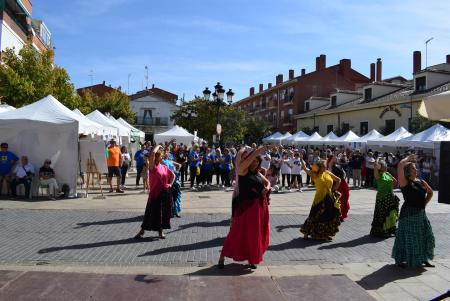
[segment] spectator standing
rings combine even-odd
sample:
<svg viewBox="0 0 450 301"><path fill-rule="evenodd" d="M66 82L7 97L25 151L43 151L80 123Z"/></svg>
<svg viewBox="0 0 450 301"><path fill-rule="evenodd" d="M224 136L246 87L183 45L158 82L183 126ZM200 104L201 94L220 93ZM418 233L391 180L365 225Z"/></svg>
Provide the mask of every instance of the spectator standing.
<svg viewBox="0 0 450 301"><path fill-rule="evenodd" d="M3 185L4 180L9 188L10 187L11 181L11 173L15 166L15 165L19 159L15 154L9 151L8 150L8 144L4 142L0 145L1 148L0 153L0 194L1 196Z"/></svg>
<svg viewBox="0 0 450 301"><path fill-rule="evenodd" d="M108 181L110 188L109 192L113 192L112 180L113 176L116 176L116 192L119 193L123 193L124 191L120 188L121 176L121 170L120 168L122 164L122 159L121 152L119 148L116 144L116 141L112 139L108 147L108 157L107 161L108 171Z"/></svg>
<svg viewBox="0 0 450 301"><path fill-rule="evenodd" d="M144 160L144 155L149 152L145 149L145 144L141 144L140 148L141 149L137 151L134 156L134 160L136 161L136 167L137 171L136 176L136 187L138 187L144 166L145 161Z"/></svg>
<svg viewBox="0 0 450 301"><path fill-rule="evenodd" d="M125 187L125 181L128 170L131 164L131 158L129 154L126 146L122 146L121 149L122 162L121 169L121 189L124 189Z"/></svg>
<svg viewBox="0 0 450 301"><path fill-rule="evenodd" d="M356 187L361 187L361 170L363 162L363 158L361 154L359 149L357 149L352 156L349 164L351 167L353 171L353 186Z"/></svg>
<svg viewBox="0 0 450 301"><path fill-rule="evenodd" d="M200 175L200 169L199 171L200 165L200 158L198 152L199 149L198 144L194 144L193 148L192 149L189 154L189 158L190 176L190 188L195 191L197 189L193 186L196 179L197 179L197 186L199 185Z"/></svg>
<svg viewBox="0 0 450 301"><path fill-rule="evenodd" d="M369 151L365 159L366 172L366 176L365 187L368 188L372 188L374 183L374 171L375 159L372 152L370 151Z"/></svg>
<svg viewBox="0 0 450 301"><path fill-rule="evenodd" d="M33 177L35 173L35 169L33 165L28 162L28 156L21 156L21 162L15 166L14 174L14 178L11 182L11 186L12 198L16 197L16 189L18 185L23 184L25 187L25 198L31 198L31 186Z"/></svg>

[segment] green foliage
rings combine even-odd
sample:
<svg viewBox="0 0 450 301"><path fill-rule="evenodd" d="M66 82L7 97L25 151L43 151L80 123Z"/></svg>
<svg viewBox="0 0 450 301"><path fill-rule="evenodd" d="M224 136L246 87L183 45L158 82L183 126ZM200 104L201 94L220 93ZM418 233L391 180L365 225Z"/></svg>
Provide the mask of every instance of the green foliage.
<svg viewBox="0 0 450 301"><path fill-rule="evenodd" d="M192 133L196 130L198 136L209 141L212 141L212 136L216 133L217 111L217 105L210 101L206 101L200 97L196 97L191 101L182 103L179 110L174 113L171 117L175 122L178 125L186 129ZM244 121L245 117L244 112L238 110L236 107L223 104L219 109L219 122L222 126L221 143L241 142L245 133ZM191 112L190 117L182 116L187 114ZM195 114L195 118L191 116Z"/></svg>
<svg viewBox="0 0 450 301"><path fill-rule="evenodd" d="M411 121L411 130L410 128L411 133L418 133L432 126L438 122L433 121L422 116L418 115L418 116L412 118Z"/></svg>
<svg viewBox="0 0 450 301"><path fill-rule="evenodd" d="M314 133L314 129L313 129L309 127L305 127L300 130L302 131L306 134L308 135L312 135Z"/></svg>
<svg viewBox="0 0 450 301"><path fill-rule="evenodd" d="M265 137L269 130L271 126L271 124L266 121L250 118L245 121L245 129L246 127L245 136L245 143L250 144L256 142L256 143L260 143L263 137Z"/></svg>
<svg viewBox="0 0 450 301"><path fill-rule="evenodd" d="M2 54L2 59L4 64L0 64L0 97L1 101L16 107L20 107L34 102L50 94L56 98L70 109L76 108L79 102L79 98L74 91L74 87L70 82L70 78L65 69L53 64L54 52L50 50L40 53L35 50L31 45L27 44L16 55L13 49L6 49Z"/></svg>
<svg viewBox="0 0 450 301"><path fill-rule="evenodd" d="M131 123L134 123L135 115L130 106L128 96L120 91L117 90L107 93L101 97L93 94L90 90L85 89L80 97L79 109L82 113L87 114L97 109L98 110L103 113L110 113L113 117L117 118L121 117Z"/></svg>

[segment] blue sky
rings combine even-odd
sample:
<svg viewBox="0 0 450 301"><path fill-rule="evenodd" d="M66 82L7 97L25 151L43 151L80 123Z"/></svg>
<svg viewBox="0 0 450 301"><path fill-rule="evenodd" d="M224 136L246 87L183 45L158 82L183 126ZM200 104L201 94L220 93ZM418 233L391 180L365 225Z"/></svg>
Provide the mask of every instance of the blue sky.
<svg viewBox="0 0 450 301"><path fill-rule="evenodd" d="M140 91L145 84L145 66L149 66L149 83L189 99L198 94L207 86L211 88L219 80L226 89L231 88L236 92L234 101L247 96L249 87L274 82L276 74L283 73L286 79L288 69L294 69L297 76L303 67L309 72L315 69L315 57L321 54L327 54L327 66L338 63L341 58L351 58L353 68L369 77L369 65L379 57L383 59L383 78L399 75L411 78L412 70L412 51L422 50L422 67L425 63L425 40L431 36L435 39L429 44L428 65L445 62L445 54L450 54L450 6L446 0L367 1L363 0L348 1L256 0L199 1L114 0L84 0L64 1L34 0L33 5L33 16L44 20L51 32L56 50L56 63L67 69L75 86L82 87L91 84L90 71L93 70L94 83L105 81L113 86L121 86L126 92L130 73L130 92Z"/></svg>

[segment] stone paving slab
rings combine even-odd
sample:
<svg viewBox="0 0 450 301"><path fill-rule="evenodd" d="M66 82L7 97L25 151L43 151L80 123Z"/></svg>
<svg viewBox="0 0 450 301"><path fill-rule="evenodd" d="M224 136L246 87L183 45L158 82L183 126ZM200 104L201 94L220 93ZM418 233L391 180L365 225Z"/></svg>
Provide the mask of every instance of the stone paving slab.
<svg viewBox="0 0 450 301"><path fill-rule="evenodd" d="M0 210L0 263L31 262L58 262L91 263L109 265L129 265L152 264L184 266L198 265L216 262L229 227L229 216L222 214L187 214L180 218L172 219L172 229L168 231L165 240L158 239L155 232L147 232L145 239L136 241L132 238L139 229L142 219L142 215L130 212L106 212L71 210ZM341 225L340 230L333 242L325 242L302 239L298 229L307 216L297 215L271 215L271 239L269 248L264 257L264 264L272 265L279 264L329 264L379 262L389 262L394 238L383 240L368 236L372 215L354 215ZM450 214L429 214L436 240L435 259L450 259L450 242L448 238L448 225L450 221Z"/></svg>
<svg viewBox="0 0 450 301"><path fill-rule="evenodd" d="M38 272L23 272L17 277L13 271L0 271L0 278L8 280L7 284L0 288L0 300L132 300L224 300L268 301L277 300L328 300L332 299L343 300L374 300L362 288L343 275L302 276L277 278L273 277L249 277L245 278L221 276L201 276L195 275L185 276L135 275L84 274L72 273Z"/></svg>

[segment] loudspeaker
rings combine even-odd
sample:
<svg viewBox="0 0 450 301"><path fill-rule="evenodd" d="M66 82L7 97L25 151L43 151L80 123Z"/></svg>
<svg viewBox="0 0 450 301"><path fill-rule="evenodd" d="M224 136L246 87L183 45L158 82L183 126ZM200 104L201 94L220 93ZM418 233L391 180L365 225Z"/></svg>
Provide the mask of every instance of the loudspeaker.
<svg viewBox="0 0 450 301"><path fill-rule="evenodd" d="M450 141L443 141L440 145L440 154L439 183L438 202L443 203L450 204L450 180L449 182L450 176Z"/></svg>

